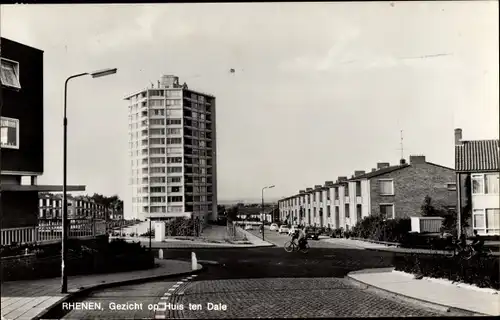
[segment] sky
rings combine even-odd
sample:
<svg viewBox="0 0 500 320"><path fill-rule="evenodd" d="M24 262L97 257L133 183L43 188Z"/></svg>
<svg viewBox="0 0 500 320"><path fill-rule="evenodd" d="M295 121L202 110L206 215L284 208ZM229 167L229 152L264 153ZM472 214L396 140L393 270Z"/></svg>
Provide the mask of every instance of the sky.
<svg viewBox="0 0 500 320"><path fill-rule="evenodd" d="M126 196L128 185L128 109L124 97L157 82L162 74L175 74L192 89L213 94L217 99L217 160L219 200L260 200L262 186L273 185L277 187L266 191L266 199L277 199L341 176L351 176L355 170L370 170L379 162L398 163L401 156L399 131L403 130L404 157L424 154L428 161L454 168L454 128L463 128L463 139L499 139L499 67L498 1L449 2L386 2L190 4L104 5L1 5L0 10L0 36L44 50L44 114L45 168L39 184L62 184L62 121L64 81L69 75L111 67L119 68L116 75L94 79L87 77L71 80L68 91L68 184L86 184L88 193Z"/></svg>

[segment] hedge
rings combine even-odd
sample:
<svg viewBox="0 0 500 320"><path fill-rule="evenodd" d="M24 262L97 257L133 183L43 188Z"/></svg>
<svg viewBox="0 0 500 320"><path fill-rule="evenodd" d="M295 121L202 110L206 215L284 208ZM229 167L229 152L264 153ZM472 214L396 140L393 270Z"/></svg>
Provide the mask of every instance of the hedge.
<svg viewBox="0 0 500 320"><path fill-rule="evenodd" d="M439 278L445 278L457 282L462 282L475 285L479 287L484 287L500 290L499 275L499 257L479 257L468 260L461 259L460 257L450 257L442 255L406 254L398 254L393 257L393 265L396 270L416 274L420 274L426 277Z"/></svg>
<svg viewBox="0 0 500 320"><path fill-rule="evenodd" d="M129 243L122 240L114 240L106 244L98 242L86 245L82 245L79 241L73 241L69 242L67 268L68 275L76 275L119 272L146 269L154 267L154 257L149 251L138 243ZM60 258L60 246L41 246L38 252L33 255L25 255L7 258L2 258L1 273L2 281L23 280L56 277L60 276L61 257Z"/></svg>
<svg viewBox="0 0 500 320"><path fill-rule="evenodd" d="M375 215L366 217L355 225L350 232L350 236L360 238L369 239L377 241L394 242L401 242L411 229L411 223L409 218L385 219L379 215Z"/></svg>

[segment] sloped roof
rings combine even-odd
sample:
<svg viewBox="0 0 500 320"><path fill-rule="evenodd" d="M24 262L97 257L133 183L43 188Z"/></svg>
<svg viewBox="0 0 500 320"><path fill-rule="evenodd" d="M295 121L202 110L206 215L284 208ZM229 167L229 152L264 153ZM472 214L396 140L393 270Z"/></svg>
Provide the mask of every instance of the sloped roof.
<svg viewBox="0 0 500 320"><path fill-rule="evenodd" d="M493 140L478 140L462 141L462 145L455 145L455 170L461 172L495 171L499 171L499 140Z"/></svg>
<svg viewBox="0 0 500 320"><path fill-rule="evenodd" d="M354 181L362 179L369 179L378 176L388 173L405 168L410 166L409 164L405 164L403 165L399 165L391 166L384 168L371 172L361 175L355 177L350 179L347 180L349 181Z"/></svg>

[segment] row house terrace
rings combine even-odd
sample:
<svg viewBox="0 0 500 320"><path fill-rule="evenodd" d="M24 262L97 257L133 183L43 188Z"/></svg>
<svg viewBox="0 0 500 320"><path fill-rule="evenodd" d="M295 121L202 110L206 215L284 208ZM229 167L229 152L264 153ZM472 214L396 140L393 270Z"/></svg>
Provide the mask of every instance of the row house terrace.
<svg viewBox="0 0 500 320"><path fill-rule="evenodd" d="M80 219L93 218L104 219L105 217L106 208L102 205L97 203L89 197L81 196L75 196L68 195L68 219ZM60 219L62 218L63 198L61 194L40 193L39 198L39 219ZM108 212L108 216L110 216L110 212Z"/></svg>
<svg viewBox="0 0 500 320"><path fill-rule="evenodd" d="M356 170L350 178L343 176L334 181L328 181L323 185L318 185L304 190L300 190L298 194L285 198L279 201L280 220L299 225L350 229L359 221L370 215L380 214L389 219L421 215L420 208L426 195L433 199L433 206L455 209L456 203L456 185L453 169L434 164L426 161L425 156L411 156L409 165L403 158L397 166L386 162L378 163L376 167L367 173L362 170Z"/></svg>

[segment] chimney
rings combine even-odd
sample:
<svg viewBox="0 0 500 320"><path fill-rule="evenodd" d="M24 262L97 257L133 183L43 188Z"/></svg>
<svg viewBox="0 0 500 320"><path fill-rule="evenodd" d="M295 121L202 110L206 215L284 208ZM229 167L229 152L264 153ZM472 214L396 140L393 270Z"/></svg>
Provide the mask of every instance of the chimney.
<svg viewBox="0 0 500 320"><path fill-rule="evenodd" d="M377 169L381 169L386 168L390 166L390 163L384 162L379 162L381 163L377 163Z"/></svg>
<svg viewBox="0 0 500 320"><path fill-rule="evenodd" d="M371 172L374 172L378 169L374 168L373 168L372 167Z"/></svg>
<svg viewBox="0 0 500 320"><path fill-rule="evenodd" d="M160 82L158 79L157 83L157 87L159 90L160 86Z"/></svg>
<svg viewBox="0 0 500 320"><path fill-rule="evenodd" d="M299 193L301 194L305 193L305 190L300 190Z"/></svg>
<svg viewBox="0 0 500 320"><path fill-rule="evenodd" d="M333 181L325 181L325 187L328 186L333 186L334 182L333 184Z"/></svg>
<svg viewBox="0 0 500 320"><path fill-rule="evenodd" d="M403 158L404 159L400 159L400 165L402 165L406 164L406 160Z"/></svg>
<svg viewBox="0 0 500 320"><path fill-rule="evenodd" d="M455 130L455 145L458 146L463 144L462 139L462 129L458 128L456 129Z"/></svg>
<svg viewBox="0 0 500 320"><path fill-rule="evenodd" d="M313 190L312 188L306 188L306 192L309 192Z"/></svg>
<svg viewBox="0 0 500 320"><path fill-rule="evenodd" d="M365 174L365 171L363 170L357 170L354 172L354 176L359 176Z"/></svg>
<svg viewBox="0 0 500 320"><path fill-rule="evenodd" d="M424 164L426 163L426 159L424 155L413 155L415 156L410 156L410 164Z"/></svg>
<svg viewBox="0 0 500 320"><path fill-rule="evenodd" d="M347 177L345 176L339 176L338 179L339 183L340 182L347 180Z"/></svg>
<svg viewBox="0 0 500 320"><path fill-rule="evenodd" d="M318 189L322 187L321 185L316 185L315 184L314 189Z"/></svg>

